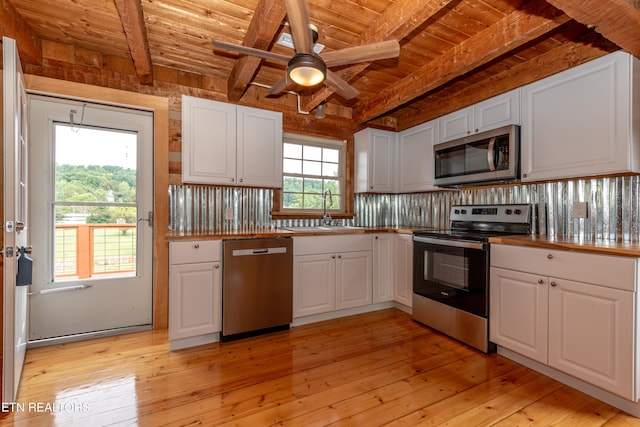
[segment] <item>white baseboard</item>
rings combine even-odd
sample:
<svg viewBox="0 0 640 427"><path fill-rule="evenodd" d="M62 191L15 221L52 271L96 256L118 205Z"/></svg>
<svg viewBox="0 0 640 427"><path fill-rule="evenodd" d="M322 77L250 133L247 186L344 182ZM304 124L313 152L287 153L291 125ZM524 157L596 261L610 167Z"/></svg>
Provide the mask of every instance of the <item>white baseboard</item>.
<svg viewBox="0 0 640 427"><path fill-rule="evenodd" d="M169 340L169 347L171 351L178 350L186 348L200 345L207 344L220 341L220 333L214 333L205 335L187 338L174 340Z"/></svg>
<svg viewBox="0 0 640 427"><path fill-rule="evenodd" d="M640 403L631 401L616 395L557 370L551 367L523 356L505 348L498 346L497 352L498 354L545 375L606 403L640 419Z"/></svg>
<svg viewBox="0 0 640 427"><path fill-rule="evenodd" d="M294 327L322 321L334 319L342 317L365 313L395 307L394 302L390 301L380 303L352 308L313 315L298 318L294 318L291 325Z"/></svg>

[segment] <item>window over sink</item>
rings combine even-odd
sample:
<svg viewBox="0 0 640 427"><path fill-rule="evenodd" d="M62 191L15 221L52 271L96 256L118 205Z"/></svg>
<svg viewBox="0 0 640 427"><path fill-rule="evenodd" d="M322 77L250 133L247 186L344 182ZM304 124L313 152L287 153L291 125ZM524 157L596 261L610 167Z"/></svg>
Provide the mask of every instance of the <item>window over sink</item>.
<svg viewBox="0 0 640 427"><path fill-rule="evenodd" d="M343 141L285 133L283 140L283 188L281 194L281 212L322 212L324 205L329 213L341 213L345 211L345 205L344 201L345 185L346 142Z"/></svg>

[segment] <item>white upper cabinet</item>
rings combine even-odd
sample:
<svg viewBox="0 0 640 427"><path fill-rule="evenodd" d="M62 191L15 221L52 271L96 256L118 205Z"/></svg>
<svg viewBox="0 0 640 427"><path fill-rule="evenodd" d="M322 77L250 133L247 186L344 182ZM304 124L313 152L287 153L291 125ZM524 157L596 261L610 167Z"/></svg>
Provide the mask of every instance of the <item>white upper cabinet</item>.
<svg viewBox="0 0 640 427"><path fill-rule="evenodd" d="M622 52L616 52L526 86L522 88L522 123L521 156L522 181L531 181L640 171L640 155L638 135L640 120L633 120L634 110L639 105L640 60Z"/></svg>
<svg viewBox="0 0 640 427"><path fill-rule="evenodd" d="M398 143L398 158L397 167L398 181L398 192L403 193L434 190L436 188L433 184L434 176L434 168L433 147L438 141L438 120L434 120L400 132Z"/></svg>
<svg viewBox="0 0 640 427"><path fill-rule="evenodd" d="M439 118L440 136L440 142L444 142L467 136L472 134L481 132L512 124L520 124L520 93L518 89L511 91L488 99L468 107L443 116Z"/></svg>
<svg viewBox="0 0 640 427"><path fill-rule="evenodd" d="M369 128L357 132L354 136L355 145L354 152L355 171L354 182L354 193L392 193L395 188L395 154L397 142L397 133L393 132Z"/></svg>
<svg viewBox="0 0 640 427"><path fill-rule="evenodd" d="M275 112L187 96L182 97L182 164L183 182L193 183L269 187L282 187L282 113Z"/></svg>

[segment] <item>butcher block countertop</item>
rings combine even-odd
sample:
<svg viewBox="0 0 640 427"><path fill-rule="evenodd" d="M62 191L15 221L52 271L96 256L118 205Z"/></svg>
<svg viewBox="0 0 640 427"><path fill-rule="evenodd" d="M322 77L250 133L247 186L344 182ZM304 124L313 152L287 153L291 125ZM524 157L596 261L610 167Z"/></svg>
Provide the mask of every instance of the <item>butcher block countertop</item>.
<svg viewBox="0 0 640 427"><path fill-rule="evenodd" d="M411 234L416 230L422 230L426 228L422 227L418 228L412 227L360 227L338 228L328 231L318 231L316 227L291 227L296 229L294 232L285 228L270 228L258 229L236 230L227 230L213 233L205 232L168 232L166 236L168 241L191 240L243 239L254 238L270 238L300 236L322 236L342 234L350 234L383 233L390 232L402 234Z"/></svg>
<svg viewBox="0 0 640 427"><path fill-rule="evenodd" d="M573 238L553 237L549 237L545 235L523 235L518 236L509 236L491 237L488 242L492 243L532 247L547 249L568 250L610 255L634 257L640 257L640 243L621 242L617 242L606 240L584 240Z"/></svg>

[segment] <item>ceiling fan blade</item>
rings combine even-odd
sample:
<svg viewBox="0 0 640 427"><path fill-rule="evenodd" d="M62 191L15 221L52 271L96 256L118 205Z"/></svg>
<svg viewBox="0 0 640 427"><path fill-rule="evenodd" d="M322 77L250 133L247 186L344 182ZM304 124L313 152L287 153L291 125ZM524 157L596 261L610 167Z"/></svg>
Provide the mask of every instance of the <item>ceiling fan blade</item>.
<svg viewBox="0 0 640 427"><path fill-rule="evenodd" d="M328 67L344 65L398 57L400 53L400 46L398 41L392 40L382 42L369 44L323 53L321 56Z"/></svg>
<svg viewBox="0 0 640 427"><path fill-rule="evenodd" d="M275 83L271 86L267 92L267 95L279 95L286 91L293 83L288 77L289 76L285 75Z"/></svg>
<svg viewBox="0 0 640 427"><path fill-rule="evenodd" d="M218 48L243 54L254 56L265 59L280 62L288 63L290 57L283 55L249 47L213 39L212 42L213 46Z"/></svg>
<svg viewBox="0 0 640 427"><path fill-rule="evenodd" d="M326 80L327 84L333 88L336 92L346 100L349 100L359 95L359 91L337 75L329 70L327 70L326 75Z"/></svg>
<svg viewBox="0 0 640 427"><path fill-rule="evenodd" d="M313 42L312 42L309 17L309 12L307 0L285 0L285 5L288 19L294 43L295 49L297 53L305 53L307 54L313 52Z"/></svg>

